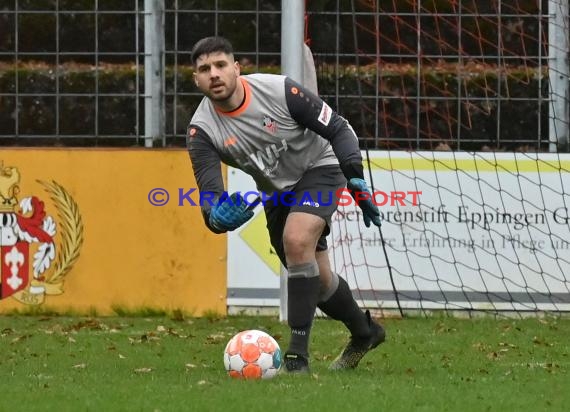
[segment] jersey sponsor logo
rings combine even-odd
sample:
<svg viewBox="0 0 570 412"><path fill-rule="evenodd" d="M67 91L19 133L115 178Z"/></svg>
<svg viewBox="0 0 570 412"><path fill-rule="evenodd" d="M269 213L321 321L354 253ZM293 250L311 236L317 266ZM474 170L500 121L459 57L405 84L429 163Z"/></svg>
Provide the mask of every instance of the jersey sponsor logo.
<svg viewBox="0 0 570 412"><path fill-rule="evenodd" d="M324 101L318 119L319 122L326 126L328 126L332 116L332 110Z"/></svg>
<svg viewBox="0 0 570 412"><path fill-rule="evenodd" d="M277 122L269 116L265 115L263 118L263 126L265 130L272 134L276 134L278 128L277 126Z"/></svg>
<svg viewBox="0 0 570 412"><path fill-rule="evenodd" d="M258 150L257 152L248 154L249 160L244 162L237 161L242 167L251 164L255 165L260 170L268 177L273 177L279 164L280 153L288 150L288 145L286 140L282 139L280 144L271 144L264 147L264 150Z"/></svg>

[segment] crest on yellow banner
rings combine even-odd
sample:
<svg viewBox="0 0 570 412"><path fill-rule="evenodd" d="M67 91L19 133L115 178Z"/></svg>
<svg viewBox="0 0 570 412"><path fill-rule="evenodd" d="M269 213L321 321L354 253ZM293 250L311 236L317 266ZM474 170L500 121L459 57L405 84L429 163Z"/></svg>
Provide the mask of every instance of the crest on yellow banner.
<svg viewBox="0 0 570 412"><path fill-rule="evenodd" d="M0 164L0 299L13 298L25 304L38 305L44 303L46 295L62 295L65 278L79 257L83 241L83 225L77 204L65 189L55 181L48 182L38 180L49 196L57 212L57 220L47 212L43 201L36 195L21 197L20 172L16 167L5 167Z"/></svg>

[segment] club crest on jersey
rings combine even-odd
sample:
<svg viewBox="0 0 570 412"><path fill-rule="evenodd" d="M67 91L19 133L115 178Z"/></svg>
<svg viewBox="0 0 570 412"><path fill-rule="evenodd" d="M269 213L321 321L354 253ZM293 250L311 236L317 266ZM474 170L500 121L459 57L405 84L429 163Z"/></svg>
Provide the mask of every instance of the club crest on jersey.
<svg viewBox="0 0 570 412"><path fill-rule="evenodd" d="M266 115L263 119L263 126L265 130L272 134L276 134L278 128L277 125L276 121L270 117Z"/></svg>
<svg viewBox="0 0 570 412"><path fill-rule="evenodd" d="M66 190L55 181L47 182L37 180L45 189L52 201L59 217L59 222L46 212L44 202L34 194L18 201L17 196L20 192L20 173L16 167L5 167L0 163L0 300L11 297L24 304L35 305L43 303L46 295L58 295L63 293L63 285L66 276L79 257L80 250L83 242L83 223L76 203Z"/></svg>

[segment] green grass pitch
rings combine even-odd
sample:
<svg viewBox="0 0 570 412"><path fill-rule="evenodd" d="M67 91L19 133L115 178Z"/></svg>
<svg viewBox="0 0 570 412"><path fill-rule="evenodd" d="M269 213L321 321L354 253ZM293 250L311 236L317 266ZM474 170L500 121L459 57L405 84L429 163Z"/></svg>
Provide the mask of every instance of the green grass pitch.
<svg viewBox="0 0 570 412"><path fill-rule="evenodd" d="M500 319L415 318L381 320L387 329L387 342L367 355L357 370L338 372L328 371L327 366L342 348L349 335L340 323L316 318L311 338L311 375L281 375L266 381L237 381L225 375L222 353L227 341L241 329L262 329L273 335L285 350L288 327L273 317L245 317L173 319L167 316L139 317L81 317L12 315L0 317L0 411L306 411L567 411L570 407L570 319Z"/></svg>

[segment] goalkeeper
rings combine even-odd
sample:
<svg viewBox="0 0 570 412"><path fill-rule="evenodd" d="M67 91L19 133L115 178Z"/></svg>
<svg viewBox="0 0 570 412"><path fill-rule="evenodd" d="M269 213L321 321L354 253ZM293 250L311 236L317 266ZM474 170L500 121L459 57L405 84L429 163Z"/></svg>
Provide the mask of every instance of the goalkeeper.
<svg viewBox="0 0 570 412"><path fill-rule="evenodd" d="M323 199L324 194L335 193L346 186L361 207L364 224L380 226L379 212L364 181L362 161L357 138L349 123L312 92L285 76L265 74L240 75L239 63L234 59L232 45L223 37L208 37L197 42L192 51L195 84L204 95L188 126L188 148L199 191L216 195L214 203L203 202L202 211L206 226L217 234L237 229L254 215L237 193L226 197L221 172L221 162L240 169L253 177L259 191L273 195L263 201L271 243L288 273L288 321L291 333L288 347L284 355L284 365L287 372L308 372L310 331L317 306L330 317L344 323L351 334L350 342L331 365L332 369L355 368L366 353L384 341L385 333L382 327L371 318L369 311L363 312L358 306L346 281L331 270L327 249L326 237L330 230L331 218L337 206L336 199ZM282 203L282 192L290 192L292 198ZM308 194L313 201L302 201Z"/></svg>

